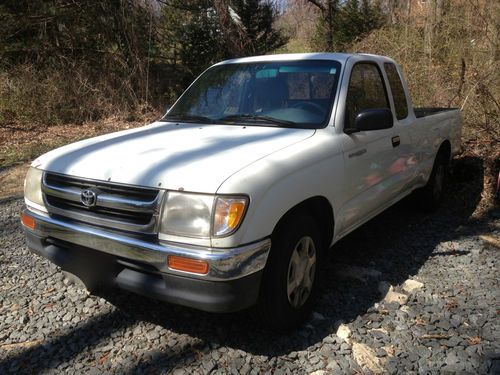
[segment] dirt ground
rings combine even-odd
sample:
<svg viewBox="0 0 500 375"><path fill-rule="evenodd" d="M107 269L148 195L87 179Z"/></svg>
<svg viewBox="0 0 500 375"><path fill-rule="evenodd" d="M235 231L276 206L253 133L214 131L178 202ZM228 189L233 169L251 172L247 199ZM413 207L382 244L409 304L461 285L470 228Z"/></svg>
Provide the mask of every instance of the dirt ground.
<svg viewBox="0 0 500 375"><path fill-rule="evenodd" d="M5 125L0 126L0 199L15 196L21 196L23 192L23 184L25 175L31 161L42 154L56 148L79 140L117 131L138 127L153 121L153 119L129 122L119 118L112 117L102 121L82 124L70 124L47 126L19 124Z"/></svg>

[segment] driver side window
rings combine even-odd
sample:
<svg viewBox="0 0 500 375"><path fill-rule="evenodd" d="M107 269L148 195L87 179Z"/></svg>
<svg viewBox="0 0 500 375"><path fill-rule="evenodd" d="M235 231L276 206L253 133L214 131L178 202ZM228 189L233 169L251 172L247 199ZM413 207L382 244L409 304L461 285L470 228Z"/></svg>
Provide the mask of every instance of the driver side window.
<svg viewBox="0 0 500 375"><path fill-rule="evenodd" d="M388 101L385 86L379 68L374 63L358 63L353 67L350 78L346 101L345 128L352 127L357 114L366 109L371 109L390 108Z"/></svg>

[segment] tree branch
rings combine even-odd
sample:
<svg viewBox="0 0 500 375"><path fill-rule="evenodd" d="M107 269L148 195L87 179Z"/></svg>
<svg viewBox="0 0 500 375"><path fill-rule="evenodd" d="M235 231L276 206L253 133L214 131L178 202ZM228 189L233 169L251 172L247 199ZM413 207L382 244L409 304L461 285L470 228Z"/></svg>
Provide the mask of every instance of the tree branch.
<svg viewBox="0 0 500 375"><path fill-rule="evenodd" d="M324 5L320 2L316 0L305 0L308 2L314 5L320 9L320 10L325 11L326 9Z"/></svg>

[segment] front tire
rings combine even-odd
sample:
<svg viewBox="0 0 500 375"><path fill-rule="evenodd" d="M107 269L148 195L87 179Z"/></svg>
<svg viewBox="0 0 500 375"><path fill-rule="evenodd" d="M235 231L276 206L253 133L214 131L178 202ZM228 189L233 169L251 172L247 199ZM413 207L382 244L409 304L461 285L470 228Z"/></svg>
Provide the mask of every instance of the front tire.
<svg viewBox="0 0 500 375"><path fill-rule="evenodd" d="M269 328L279 332L287 331L297 326L307 318L311 311L314 298L317 289L318 270L323 252L323 246L318 228L314 219L307 215L296 215L287 220L276 231L272 237L272 247L264 273L257 305L257 312L262 323Z"/></svg>

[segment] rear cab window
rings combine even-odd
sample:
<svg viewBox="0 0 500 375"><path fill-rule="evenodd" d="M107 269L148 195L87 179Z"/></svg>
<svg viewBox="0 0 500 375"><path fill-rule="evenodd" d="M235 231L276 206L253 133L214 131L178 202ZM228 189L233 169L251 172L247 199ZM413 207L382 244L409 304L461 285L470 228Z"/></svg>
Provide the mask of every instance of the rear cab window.
<svg viewBox="0 0 500 375"><path fill-rule="evenodd" d="M384 63L384 66L387 76L391 90L394 102L396 117L399 120L405 119L408 115L408 109L407 100L403 85L399 74L396 67L394 63Z"/></svg>

